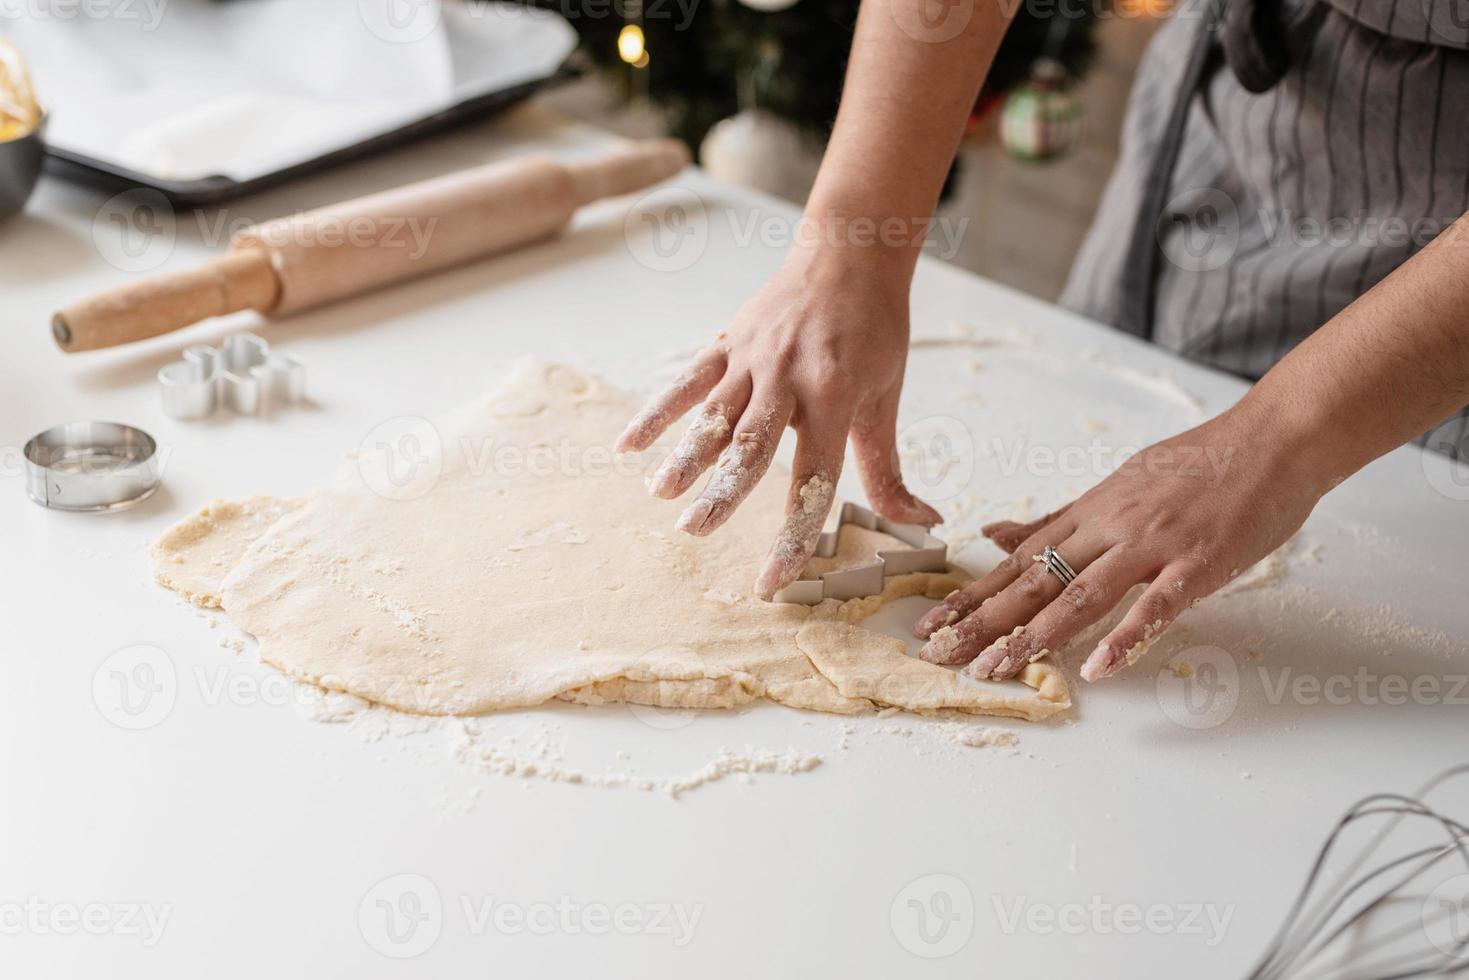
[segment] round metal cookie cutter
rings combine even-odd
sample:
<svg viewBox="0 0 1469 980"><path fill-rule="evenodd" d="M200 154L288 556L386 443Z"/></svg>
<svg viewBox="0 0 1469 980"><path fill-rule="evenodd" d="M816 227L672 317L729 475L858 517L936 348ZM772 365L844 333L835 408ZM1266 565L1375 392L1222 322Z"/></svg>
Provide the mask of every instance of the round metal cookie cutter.
<svg viewBox="0 0 1469 980"><path fill-rule="evenodd" d="M96 512L120 509L144 500L158 488L160 473L156 440L140 429L113 422L72 422L46 430L28 441L22 451L26 462L26 485L29 498L45 507L62 511Z"/></svg>

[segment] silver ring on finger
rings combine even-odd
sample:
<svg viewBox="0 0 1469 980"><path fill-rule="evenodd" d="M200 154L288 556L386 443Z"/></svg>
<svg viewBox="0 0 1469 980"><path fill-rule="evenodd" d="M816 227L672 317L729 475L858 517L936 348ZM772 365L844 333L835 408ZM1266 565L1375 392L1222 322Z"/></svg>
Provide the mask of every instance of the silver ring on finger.
<svg viewBox="0 0 1469 980"><path fill-rule="evenodd" d="M1035 556L1035 560L1042 564L1065 586L1070 584L1078 575L1054 547L1048 545L1040 556Z"/></svg>

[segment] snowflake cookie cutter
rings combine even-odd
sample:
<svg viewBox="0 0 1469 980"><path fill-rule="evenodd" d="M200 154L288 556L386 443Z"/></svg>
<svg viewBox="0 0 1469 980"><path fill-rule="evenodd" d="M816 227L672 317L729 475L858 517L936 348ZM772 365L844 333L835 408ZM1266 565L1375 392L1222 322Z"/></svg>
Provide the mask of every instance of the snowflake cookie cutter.
<svg viewBox="0 0 1469 980"><path fill-rule="evenodd" d="M185 348L181 360L159 369L158 380L163 411L171 417L182 419L200 419L208 416L221 404L239 414L254 415L269 407L297 403L305 399L305 366L293 358L271 351L268 342L255 334L230 334L218 348L202 345Z"/></svg>
<svg viewBox="0 0 1469 980"><path fill-rule="evenodd" d="M849 524L892 536L910 547L878 551L874 562L850 568L832 570L817 577L799 579L775 594L772 601L813 605L828 599L846 600L881 594L887 577L918 572L943 572L947 570L947 545L921 525L892 522L880 517L869 509L854 503L844 502L837 513L836 522L829 521L819 538L813 557L831 558L837 550L841 528Z"/></svg>

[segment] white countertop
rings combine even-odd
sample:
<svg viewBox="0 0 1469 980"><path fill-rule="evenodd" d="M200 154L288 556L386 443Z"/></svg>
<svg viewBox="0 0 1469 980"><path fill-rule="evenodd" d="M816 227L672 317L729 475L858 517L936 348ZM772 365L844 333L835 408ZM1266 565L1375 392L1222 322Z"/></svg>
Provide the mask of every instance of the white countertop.
<svg viewBox="0 0 1469 980"><path fill-rule="evenodd" d="M693 236L659 257L622 200L593 207L561 240L264 328L266 337L307 363L314 406L260 418L178 423L159 412L152 376L185 346L258 324L245 315L118 351L64 356L46 327L53 307L126 277L108 261L122 234L98 195L47 179L24 216L0 229L0 395L3 675L1 679L0 970L11 977L608 976L1098 977L1243 975L1275 926L1333 820L1368 791L1406 790L1463 756L1469 707L1469 488L1454 486L1447 462L1405 448L1381 460L1327 498L1271 581L1190 612L1185 631L1118 679L1074 691L1078 707L1060 724L999 723L1020 736L1018 750L955 747L904 717L858 719L843 749L841 720L771 708L699 716L565 707L498 718L496 732L542 732L578 767L634 766L649 774L684 774L727 745L820 753L819 769L710 784L680 798L508 777L474 769L450 757L445 731L385 735L304 719L269 671L219 642L231 634L151 583L143 549L154 534L213 497L301 493L322 482L377 423L397 415L433 415L478 394L523 354L570 362L643 389L728 318L779 262L778 234L793 210L690 172L638 208L684 200ZM914 293L914 337L955 338L955 321L971 326L968 341L914 350L904 419L924 418L926 446L946 437L963 478L937 467L917 484L941 497L961 559L982 569L998 552L968 540L981 521L1054 506L1100 474L1049 475L1041 447L1144 444L1186 424L1237 399L1244 385L932 260L923 263ZM602 138L528 108L500 121L241 201L220 214L180 216L174 246L141 262L181 268L202 258L222 221L245 223L534 147L588 153ZM144 426L169 452L164 489L134 510L102 517L48 512L25 499L18 447L35 431L85 417ZM143 643L165 652L143 727L116 710L117 651ZM1163 670L1177 649L1225 648L1186 654L1222 673L1213 689ZM418 931L385 931L385 905L412 912L404 891L420 896ZM1395 676L1439 691L1397 706ZM168 914L159 935L128 909ZM1137 935L1130 907L1155 914Z"/></svg>

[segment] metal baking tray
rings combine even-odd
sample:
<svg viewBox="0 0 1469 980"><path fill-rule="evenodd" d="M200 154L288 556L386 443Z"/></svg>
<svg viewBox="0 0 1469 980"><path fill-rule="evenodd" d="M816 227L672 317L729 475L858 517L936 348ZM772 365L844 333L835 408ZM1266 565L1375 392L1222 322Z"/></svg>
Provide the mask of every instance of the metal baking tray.
<svg viewBox="0 0 1469 980"><path fill-rule="evenodd" d="M303 176L390 149L473 120L485 118L512 107L544 88L564 83L583 74L584 64L576 54L551 74L501 90L474 95L410 123L320 155L243 181L221 175L180 181L161 178L91 157L50 146L46 148L45 172L65 180L114 193L137 188L148 188L159 192L177 207L197 207L214 205Z"/></svg>

